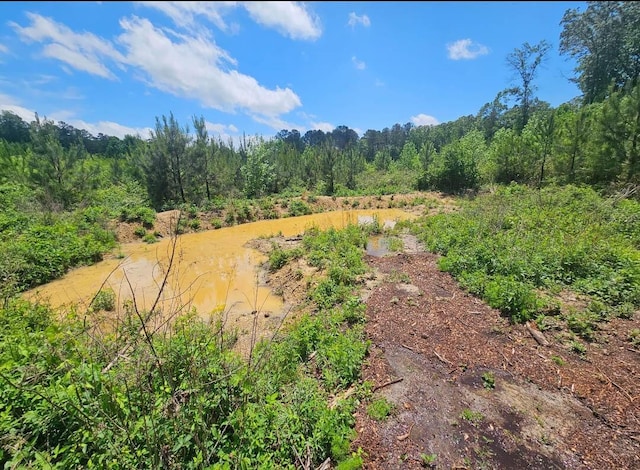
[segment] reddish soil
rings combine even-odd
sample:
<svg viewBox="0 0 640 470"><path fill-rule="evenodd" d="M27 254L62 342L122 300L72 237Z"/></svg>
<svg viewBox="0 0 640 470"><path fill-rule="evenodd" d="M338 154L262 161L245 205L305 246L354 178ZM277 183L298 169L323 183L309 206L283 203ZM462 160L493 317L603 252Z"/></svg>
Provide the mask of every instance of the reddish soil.
<svg viewBox="0 0 640 470"><path fill-rule="evenodd" d="M462 290L451 276L437 269L437 256L426 252L414 239L405 235L404 253L366 258L373 270L363 294L367 304L367 335L371 342L370 352L363 369L363 379L373 384L373 398L361 404L355 415L357 435L352 447L363 451L365 469L403 469L426 468L451 469L640 469L640 349L628 340L630 331L640 328L639 312L631 320L615 319L602 325L593 342L587 343L571 335L559 320L544 334L550 345L541 347L524 325L512 325L494 309ZM451 210L455 204L438 194L420 194L357 198L301 198L316 212L344 208L378 208L401 207L417 214ZM316 272L299 260L268 276L266 282L282 295L291 308L292 319L306 301L306 285ZM389 418L381 421L372 419L366 409L371 401L383 396L395 406ZM160 213L153 230L167 237L175 225L176 212ZM224 220L225 213L199 213L200 230L211 229L213 220ZM135 224L119 224L119 241L135 241ZM585 307L581 299L564 291L559 300L576 308ZM583 344L587 352L581 356L572 347L573 340ZM276 203L278 217L287 216L286 208ZM267 252L271 241L253 246ZM296 240L273 239L286 246ZM257 208L255 221L263 217Z"/></svg>
<svg viewBox="0 0 640 470"><path fill-rule="evenodd" d="M583 357L570 349L565 330L548 330L544 334L550 345L541 347L524 325L512 325L496 311L461 289L451 276L438 270L435 255L424 252L413 239L404 253L366 258L377 274L377 281L367 294L367 334L372 342L368 359L363 369L363 378L373 384L373 399L383 396L395 406L387 420L374 420L366 413L370 400L361 404L356 414L358 434L352 448L364 450L366 469L406 469L419 468L464 469L489 468L512 469L640 469L640 352L627 340L630 330L640 327L638 313L633 320L616 319L604 324L594 343L585 343L587 351ZM490 376L494 381L494 388L489 387Z"/></svg>

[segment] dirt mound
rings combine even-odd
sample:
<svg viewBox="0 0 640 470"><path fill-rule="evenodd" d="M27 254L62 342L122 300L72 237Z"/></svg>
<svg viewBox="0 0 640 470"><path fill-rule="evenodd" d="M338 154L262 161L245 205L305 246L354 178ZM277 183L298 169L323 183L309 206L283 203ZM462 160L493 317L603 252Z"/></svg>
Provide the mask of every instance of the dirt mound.
<svg viewBox="0 0 640 470"><path fill-rule="evenodd" d="M540 346L524 326L511 324L483 302L463 291L449 275L438 270L435 255L413 250L413 254L405 253L376 258L368 256L368 261L378 274L378 281L367 295L367 335L372 341L370 355L363 371L364 379L374 384L374 398L382 396L395 405L395 411L384 421L373 420L367 412L367 403L363 403L357 413L357 437L352 447L364 449L366 469L435 468L631 469L640 467L640 355L625 340L629 331L640 326L640 320L614 320L608 323L603 342L589 344L586 356L580 356L563 343L562 336L545 332L550 346Z"/></svg>

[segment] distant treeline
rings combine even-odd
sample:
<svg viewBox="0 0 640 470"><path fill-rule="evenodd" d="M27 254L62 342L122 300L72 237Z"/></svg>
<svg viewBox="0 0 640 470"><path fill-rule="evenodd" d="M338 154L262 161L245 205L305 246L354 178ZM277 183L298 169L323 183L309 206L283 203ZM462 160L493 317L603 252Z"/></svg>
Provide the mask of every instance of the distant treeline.
<svg viewBox="0 0 640 470"><path fill-rule="evenodd" d="M601 186L637 183L640 169L640 89L637 82L640 69L640 9L635 2L589 2L584 13L572 8L563 15L559 51L577 60L575 80L583 95L555 108L535 96L535 77L552 45L543 40L537 44L524 43L507 56L506 64L519 78L516 85L501 91L475 114L433 126L417 126L397 123L382 130L367 130L361 137L345 124L330 132L282 130L271 138L244 136L239 145L208 134L203 117L194 116L190 123L180 124L172 114L155 118L155 127L148 139L130 135L122 139L101 134L95 136L66 124L37 117L30 124L7 110L0 115L0 182L20 183L33 188L48 207L72 208L91 198L91 191L113 185L137 184L145 190L153 208L160 210L186 203L202 205L218 197L257 197L289 191L309 191L328 195L364 192L395 192L416 189L431 189L456 192L488 184L517 182L539 186L548 183L583 183Z"/></svg>

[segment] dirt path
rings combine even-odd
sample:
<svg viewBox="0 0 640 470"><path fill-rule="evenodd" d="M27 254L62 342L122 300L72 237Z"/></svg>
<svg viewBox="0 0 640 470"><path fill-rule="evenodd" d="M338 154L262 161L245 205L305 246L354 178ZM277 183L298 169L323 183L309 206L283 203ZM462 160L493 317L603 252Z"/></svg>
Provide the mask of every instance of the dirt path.
<svg viewBox="0 0 640 470"><path fill-rule="evenodd" d="M465 293L449 275L436 269L436 256L422 251L415 241L408 240L406 253L366 258L377 274L377 281L367 294L367 334L372 342L369 358L363 370L363 378L374 384L374 398L385 396L396 408L386 420L378 421L368 416L366 402L357 411L357 436L353 449L362 448L365 454L365 469L410 469L415 468L466 469L492 468L509 469L640 469L640 354L625 340L629 331L640 326L640 319L610 321L598 342L589 344L584 358L569 349L560 331L545 333L550 345L541 347L523 325L513 325L481 301Z"/></svg>

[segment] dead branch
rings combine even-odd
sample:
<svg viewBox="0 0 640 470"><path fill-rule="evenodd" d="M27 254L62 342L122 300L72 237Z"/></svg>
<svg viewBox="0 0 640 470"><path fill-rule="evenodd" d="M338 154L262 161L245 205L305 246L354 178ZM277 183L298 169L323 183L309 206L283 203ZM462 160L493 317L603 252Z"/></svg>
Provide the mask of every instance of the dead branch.
<svg viewBox="0 0 640 470"><path fill-rule="evenodd" d="M434 353L437 358L442 362L451 366L454 367L454 364L439 354L438 353L435 349L434 352Z"/></svg>
<svg viewBox="0 0 640 470"><path fill-rule="evenodd" d="M527 321L525 325L528 331L538 343L539 344L543 346L549 346L549 342L540 330L539 330L530 324L532 323Z"/></svg>
<svg viewBox="0 0 640 470"><path fill-rule="evenodd" d="M602 376L606 378L612 385L618 389L628 398L631 403L633 403L634 399L625 389L616 383L601 370L600 368L596 367L596 368Z"/></svg>
<svg viewBox="0 0 640 470"><path fill-rule="evenodd" d="M381 389L394 384L397 383L398 383L404 380L404 378L400 377L402 378L395 379L387 382L378 386L376 386L371 390L374 392Z"/></svg>

